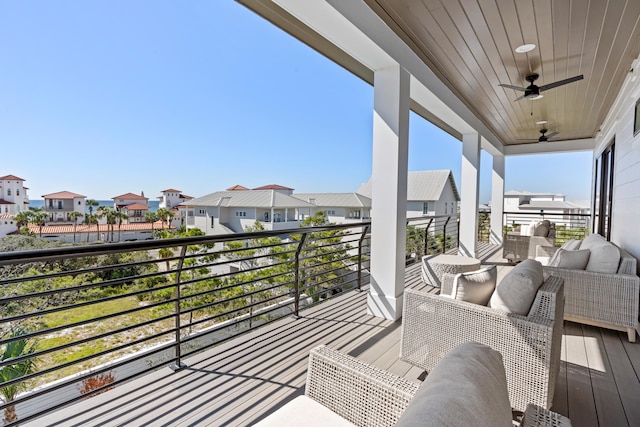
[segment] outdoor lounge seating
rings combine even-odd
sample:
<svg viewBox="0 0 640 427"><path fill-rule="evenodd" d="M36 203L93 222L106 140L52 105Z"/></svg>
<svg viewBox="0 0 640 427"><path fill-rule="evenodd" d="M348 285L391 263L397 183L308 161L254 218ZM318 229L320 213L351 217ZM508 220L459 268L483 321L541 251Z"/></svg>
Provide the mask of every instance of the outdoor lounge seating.
<svg viewBox="0 0 640 427"><path fill-rule="evenodd" d="M304 425L308 427L329 425L338 426L454 426L467 425L492 427L513 425L506 385L506 379L501 354L485 345L469 342L456 347L432 371L421 385L372 366L322 345L310 351L305 394L288 403L257 424L262 427L269 426L283 427ZM528 405L521 426L571 426L569 419L535 405Z"/></svg>
<svg viewBox="0 0 640 427"><path fill-rule="evenodd" d="M547 408L551 406L557 376L559 372L563 313L563 279L552 276L542 283L542 266L537 261L529 260L516 266L497 286L491 297L491 307L456 299L444 294L451 292L455 278L466 277L469 283L474 284L473 274L488 275L488 269L474 273L462 273L455 276L445 275L440 296L410 289L405 290L400 358L429 371L453 348L463 342L475 341L488 345L502 354L506 370L509 395L512 407L523 411L529 402ZM520 307L520 314L505 311L503 304L509 300L506 291L515 277L517 288L522 288L521 284L528 281L528 274L540 276L540 283L529 290L531 300ZM476 297L484 292L483 299L488 300L487 291L473 291L467 286L466 295ZM505 301L495 301L495 295L502 293ZM531 268L536 271L532 273L526 272ZM514 300L522 299L519 294Z"/></svg>
<svg viewBox="0 0 640 427"><path fill-rule="evenodd" d="M555 224L547 220L536 223L533 223L528 226L521 226L519 230L505 234L503 242L503 258L513 263L521 261L525 259L532 259L536 257L536 246L554 246L556 233Z"/></svg>
<svg viewBox="0 0 640 427"><path fill-rule="evenodd" d="M592 234L583 240L570 240L562 247L556 250L548 265L544 267L545 274L564 278L565 298L564 319L580 323L627 332L629 342L635 342L638 324L640 289L640 278L637 274L637 259L626 251L596 234Z"/></svg>

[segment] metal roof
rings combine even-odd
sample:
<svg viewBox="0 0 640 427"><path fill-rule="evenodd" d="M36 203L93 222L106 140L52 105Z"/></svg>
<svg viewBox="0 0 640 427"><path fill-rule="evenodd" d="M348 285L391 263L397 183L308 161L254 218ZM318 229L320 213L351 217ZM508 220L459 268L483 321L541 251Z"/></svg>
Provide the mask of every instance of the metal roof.
<svg viewBox="0 0 640 427"><path fill-rule="evenodd" d="M447 182L451 184L454 193L458 202L460 198L451 170L434 170L432 171L412 171L408 172L407 197L407 201L432 201L439 200ZM371 177L368 182L361 185L357 192L371 198Z"/></svg>
<svg viewBox="0 0 640 427"><path fill-rule="evenodd" d="M369 197L356 193L294 193L292 196L319 207L351 207L358 208L362 207L371 208L371 200Z"/></svg>
<svg viewBox="0 0 640 427"><path fill-rule="evenodd" d="M274 190L235 190L233 191L219 191L181 203L182 206L225 207L266 208L306 208L315 206L297 198L283 194Z"/></svg>

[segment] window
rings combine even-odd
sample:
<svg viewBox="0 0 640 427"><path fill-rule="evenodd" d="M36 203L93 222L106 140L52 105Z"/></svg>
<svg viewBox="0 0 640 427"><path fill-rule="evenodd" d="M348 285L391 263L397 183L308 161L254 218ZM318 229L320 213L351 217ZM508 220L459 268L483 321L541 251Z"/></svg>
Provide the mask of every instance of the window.
<svg viewBox="0 0 640 427"><path fill-rule="evenodd" d="M16 189L16 195L19 196L20 196L20 189Z"/></svg>
<svg viewBox="0 0 640 427"><path fill-rule="evenodd" d="M326 209L325 214L328 216L335 216L335 210L327 210Z"/></svg>
<svg viewBox="0 0 640 427"><path fill-rule="evenodd" d="M198 211L199 215L204 215L206 214L206 210L202 209L201 209Z"/></svg>
<svg viewBox="0 0 640 427"><path fill-rule="evenodd" d="M11 196L11 189L7 189L7 195L10 196Z"/></svg>
<svg viewBox="0 0 640 427"><path fill-rule="evenodd" d="M247 215L246 211L236 211L235 214L236 217L246 217Z"/></svg>
<svg viewBox="0 0 640 427"><path fill-rule="evenodd" d="M615 140L608 146L596 160L595 199L593 220L593 231L609 240L611 231L611 216L613 196L614 163L615 159Z"/></svg>
<svg viewBox="0 0 640 427"><path fill-rule="evenodd" d="M634 136L638 134L640 131L640 98L636 103L635 107L634 126Z"/></svg>
<svg viewBox="0 0 640 427"><path fill-rule="evenodd" d="M448 214L448 204L446 201L444 205L445 207L444 213L447 214Z"/></svg>
<svg viewBox="0 0 640 427"><path fill-rule="evenodd" d="M427 215L428 214L428 210L429 206L428 207L428 202L423 202L423 215Z"/></svg>

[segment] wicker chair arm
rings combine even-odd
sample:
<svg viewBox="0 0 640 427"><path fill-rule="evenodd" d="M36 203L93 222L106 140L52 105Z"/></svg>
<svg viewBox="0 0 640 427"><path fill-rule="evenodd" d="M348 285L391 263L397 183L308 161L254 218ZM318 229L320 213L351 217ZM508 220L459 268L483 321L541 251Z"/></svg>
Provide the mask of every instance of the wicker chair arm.
<svg viewBox="0 0 640 427"><path fill-rule="evenodd" d="M572 425L570 420L566 417L534 404L529 404L525 410L523 419L520 427L571 427Z"/></svg>
<svg viewBox="0 0 640 427"><path fill-rule="evenodd" d="M362 426L385 426L394 425L404 411L417 390L419 385L403 378L379 369L357 359L324 346L320 346L315 348L310 352L306 386L306 395L352 423Z"/></svg>
<svg viewBox="0 0 640 427"><path fill-rule="evenodd" d="M453 287L453 283L456 275L454 274L448 273L444 273L442 278L441 283L440 295L451 295L451 294Z"/></svg>
<svg viewBox="0 0 640 427"><path fill-rule="evenodd" d="M527 317L540 317L554 320L559 318L562 319L564 299L564 279L551 275L539 289Z"/></svg>

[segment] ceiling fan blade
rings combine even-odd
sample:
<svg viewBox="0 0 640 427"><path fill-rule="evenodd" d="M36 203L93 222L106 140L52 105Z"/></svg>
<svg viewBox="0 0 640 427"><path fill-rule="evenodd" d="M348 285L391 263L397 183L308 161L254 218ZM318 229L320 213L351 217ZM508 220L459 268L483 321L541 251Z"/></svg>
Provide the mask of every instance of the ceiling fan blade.
<svg viewBox="0 0 640 427"><path fill-rule="evenodd" d="M519 97L514 100L514 102L520 101L521 100L525 98L525 96L523 95Z"/></svg>
<svg viewBox="0 0 640 427"><path fill-rule="evenodd" d="M545 85L539 86L539 90L540 92L544 91L563 85L577 81L581 80L583 79L583 75L578 75L580 76L575 76L570 78L558 81Z"/></svg>
<svg viewBox="0 0 640 427"><path fill-rule="evenodd" d="M505 84L501 84L497 85L499 86L516 90L524 92L525 90L525 88L511 85Z"/></svg>
<svg viewBox="0 0 640 427"><path fill-rule="evenodd" d="M553 138L555 136L559 134L559 132L552 132L551 134L547 135L546 134L547 139Z"/></svg>

